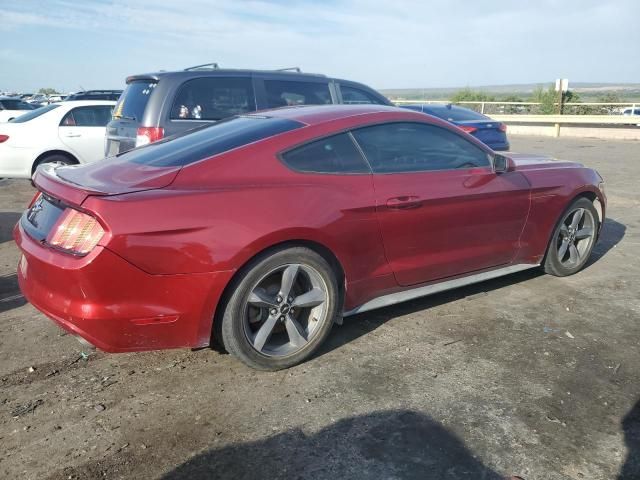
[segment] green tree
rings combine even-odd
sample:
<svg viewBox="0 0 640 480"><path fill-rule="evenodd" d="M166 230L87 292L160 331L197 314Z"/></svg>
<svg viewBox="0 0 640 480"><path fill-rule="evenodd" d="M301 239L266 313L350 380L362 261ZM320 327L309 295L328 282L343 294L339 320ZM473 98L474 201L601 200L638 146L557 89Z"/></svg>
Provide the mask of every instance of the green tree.
<svg viewBox="0 0 640 480"><path fill-rule="evenodd" d="M539 102L540 104L538 107L538 113L548 115L557 113L557 107L555 104L558 98L558 94L555 90L553 86L551 86L546 89L540 85L533 91L531 99L532 102Z"/></svg>
<svg viewBox="0 0 640 480"><path fill-rule="evenodd" d="M37 93L40 93L46 95L51 95L60 93L56 90L57 89L52 88L40 88Z"/></svg>
<svg viewBox="0 0 640 480"><path fill-rule="evenodd" d="M495 97L488 95L484 92L472 90L468 87L455 93L450 99L451 103L456 103L474 101L495 101Z"/></svg>

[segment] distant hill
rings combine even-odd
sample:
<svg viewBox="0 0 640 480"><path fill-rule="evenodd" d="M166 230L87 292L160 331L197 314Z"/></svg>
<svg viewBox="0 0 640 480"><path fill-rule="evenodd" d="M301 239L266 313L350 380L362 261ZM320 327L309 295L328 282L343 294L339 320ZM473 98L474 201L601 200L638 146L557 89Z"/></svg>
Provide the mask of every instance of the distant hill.
<svg viewBox="0 0 640 480"><path fill-rule="evenodd" d="M425 88L393 89L379 90L387 97L396 99L419 100L423 99L432 100L446 100L457 92L466 88L476 91L480 91L494 96L498 99L513 95L520 97L526 100L530 97L535 89L541 86L547 88L555 82L541 82L539 83L504 85L475 86L465 87ZM582 101L596 101L600 97L609 93L615 94L624 102L640 101L640 83L608 83L570 82L570 89L579 94Z"/></svg>

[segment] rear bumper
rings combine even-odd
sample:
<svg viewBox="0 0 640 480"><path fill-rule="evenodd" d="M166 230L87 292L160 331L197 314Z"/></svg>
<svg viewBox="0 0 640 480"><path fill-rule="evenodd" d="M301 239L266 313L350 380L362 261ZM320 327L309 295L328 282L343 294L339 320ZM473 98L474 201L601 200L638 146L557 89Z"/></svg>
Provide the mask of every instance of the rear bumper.
<svg viewBox="0 0 640 480"><path fill-rule="evenodd" d="M502 142L496 143L488 142L487 144L492 150L497 151L506 151L510 149L510 145L509 142Z"/></svg>
<svg viewBox="0 0 640 480"><path fill-rule="evenodd" d="M0 144L0 178L31 178L31 170L35 156L35 152L28 148L19 148L4 144Z"/></svg>
<svg viewBox="0 0 640 480"><path fill-rule="evenodd" d="M139 269L106 248L98 247L85 257L74 257L44 247L27 236L19 224L14 231L15 239L23 254L18 267L18 279L21 290L28 301L63 328L107 352L121 352L204 346L210 343L212 320L216 305L232 272L222 272L170 275L151 275Z"/></svg>

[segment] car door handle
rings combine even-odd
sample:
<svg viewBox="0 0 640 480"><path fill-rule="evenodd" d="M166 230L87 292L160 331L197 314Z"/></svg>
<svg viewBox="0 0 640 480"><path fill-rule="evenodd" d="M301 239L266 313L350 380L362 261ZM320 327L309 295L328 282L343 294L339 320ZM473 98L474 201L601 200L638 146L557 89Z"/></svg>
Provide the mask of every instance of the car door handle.
<svg viewBox="0 0 640 480"><path fill-rule="evenodd" d="M393 197L388 199L386 203L387 207L391 209L406 209L419 208L422 204L422 202L418 196L400 196L398 197Z"/></svg>
<svg viewBox="0 0 640 480"><path fill-rule="evenodd" d="M66 136L64 137L71 138L81 137L81 133L68 133L64 135Z"/></svg>

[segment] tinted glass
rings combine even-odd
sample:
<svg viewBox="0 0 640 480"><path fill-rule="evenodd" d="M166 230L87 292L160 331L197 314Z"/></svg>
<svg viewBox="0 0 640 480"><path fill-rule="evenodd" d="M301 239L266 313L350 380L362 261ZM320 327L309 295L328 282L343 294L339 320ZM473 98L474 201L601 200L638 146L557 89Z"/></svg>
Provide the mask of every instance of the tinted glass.
<svg viewBox="0 0 640 480"><path fill-rule="evenodd" d="M462 137L446 129L430 125L417 123L391 123L358 129L352 132L364 152L374 172L379 173L422 171L428 171L489 166L490 162L488 154Z"/></svg>
<svg viewBox="0 0 640 480"><path fill-rule="evenodd" d="M172 106L171 119L198 120L218 120L232 116L257 110L256 109L254 93L251 79L247 77L206 77L187 81L181 86Z"/></svg>
<svg viewBox="0 0 640 480"><path fill-rule="evenodd" d="M461 108L452 107L451 109L445 107L443 108L433 108L425 107L425 112L451 122L474 121L485 121L489 118L472 110Z"/></svg>
<svg viewBox="0 0 640 480"><path fill-rule="evenodd" d="M342 96L343 104L380 104L380 102L367 93L359 89L351 87L345 86L341 86L340 88Z"/></svg>
<svg viewBox="0 0 640 480"><path fill-rule="evenodd" d="M327 83L264 80L267 97L267 104L269 108L273 108L285 106L304 105L319 105L332 103L329 87Z"/></svg>
<svg viewBox="0 0 640 480"><path fill-rule="evenodd" d="M369 167L348 134L340 134L334 136L318 140L288 152L282 155L283 160L287 166L297 171L324 173L370 173Z"/></svg>
<svg viewBox="0 0 640 480"><path fill-rule="evenodd" d="M123 158L129 161L154 166L182 166L273 136L304 126L294 120L253 116L246 117L236 117L218 122L212 125L189 131L131 151L123 154Z"/></svg>
<svg viewBox="0 0 640 480"><path fill-rule="evenodd" d="M47 106L42 107L23 114L12 120L9 121L12 123L23 123L38 117L60 106L57 104L52 104Z"/></svg>
<svg viewBox="0 0 640 480"><path fill-rule="evenodd" d="M126 118L138 121L141 121L147 104L152 93L157 85L157 83L146 80L144 81L136 81L129 83L119 98L113 113L113 118Z"/></svg>
<svg viewBox="0 0 640 480"><path fill-rule="evenodd" d="M37 108L28 103L20 100L0 100L0 103L5 110L33 110Z"/></svg>
<svg viewBox="0 0 640 480"><path fill-rule="evenodd" d="M75 108L65 115L61 122L60 126L96 127L105 127L110 120L113 107L111 106L88 106Z"/></svg>

